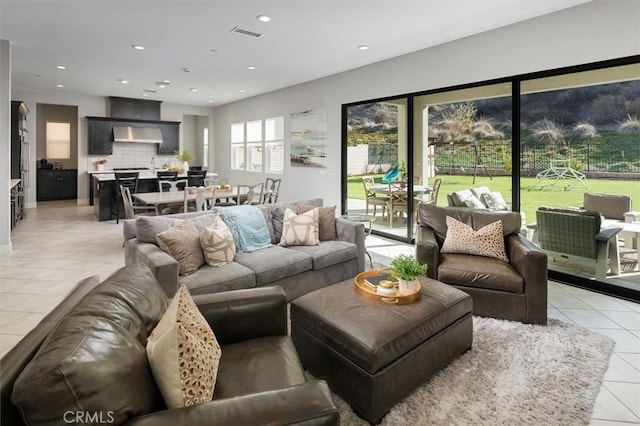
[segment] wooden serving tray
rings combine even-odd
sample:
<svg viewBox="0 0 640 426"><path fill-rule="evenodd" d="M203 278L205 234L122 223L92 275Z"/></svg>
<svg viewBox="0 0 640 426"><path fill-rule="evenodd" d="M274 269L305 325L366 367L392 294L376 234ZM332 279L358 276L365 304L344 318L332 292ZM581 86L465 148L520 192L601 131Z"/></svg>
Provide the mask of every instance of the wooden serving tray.
<svg viewBox="0 0 640 426"><path fill-rule="evenodd" d="M371 271L366 271L357 275L354 280L355 283L354 288L355 292L366 299L389 304L397 304L399 305L412 303L420 299L421 284L418 281L417 292L407 295L400 294L397 283L395 286L396 296L385 296L377 294L375 290L368 286L364 281L365 278L381 274L382 273L389 273L391 270L375 270Z"/></svg>

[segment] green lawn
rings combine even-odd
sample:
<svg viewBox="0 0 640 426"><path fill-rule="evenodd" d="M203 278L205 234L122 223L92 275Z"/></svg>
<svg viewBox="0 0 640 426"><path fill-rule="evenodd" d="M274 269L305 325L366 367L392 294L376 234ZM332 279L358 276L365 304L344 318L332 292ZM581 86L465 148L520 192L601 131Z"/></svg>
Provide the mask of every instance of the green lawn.
<svg viewBox="0 0 640 426"><path fill-rule="evenodd" d="M535 212L538 206L548 206L557 207L578 206L582 205L583 193L587 192L623 195L630 195L636 204L640 204L640 182L636 181L606 180L587 179L589 189L584 188L579 182L571 191L565 191L561 182L557 183L553 190L532 189L536 183L536 178L522 178L521 211L525 212L528 223L535 222ZM472 184L473 176L438 175L442 180L438 201L438 205L447 206L447 199L446 194L459 190L482 186L488 186L491 190L500 192L508 203L511 199L511 177L495 177L491 180L485 176L476 177L476 183ZM348 198L364 199L364 188L360 176L348 177ZM382 174L375 176L376 182L380 182ZM433 183L433 178L427 183L430 187ZM640 205L635 205L636 210Z"/></svg>

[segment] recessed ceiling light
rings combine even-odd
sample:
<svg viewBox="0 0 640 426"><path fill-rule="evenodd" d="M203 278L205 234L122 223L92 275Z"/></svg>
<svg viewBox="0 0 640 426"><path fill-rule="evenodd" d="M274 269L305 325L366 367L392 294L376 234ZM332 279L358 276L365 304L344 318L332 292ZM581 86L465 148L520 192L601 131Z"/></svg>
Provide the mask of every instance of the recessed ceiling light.
<svg viewBox="0 0 640 426"><path fill-rule="evenodd" d="M118 79L117 81L122 84L128 84L129 82L129 80L123 79Z"/></svg>
<svg viewBox="0 0 640 426"><path fill-rule="evenodd" d="M58 88L62 88L65 86L62 84L56 84L56 87Z"/></svg>
<svg viewBox="0 0 640 426"><path fill-rule="evenodd" d="M149 96L148 93L144 92L141 94L144 98L145 97Z"/></svg>
<svg viewBox="0 0 640 426"><path fill-rule="evenodd" d="M242 90L241 88L240 93L245 93L246 92L243 88Z"/></svg>
<svg viewBox="0 0 640 426"><path fill-rule="evenodd" d="M182 70L186 73L190 73L191 71L192 70L186 67L183 67Z"/></svg>
<svg viewBox="0 0 640 426"><path fill-rule="evenodd" d="M137 50L144 50L145 48L145 47L141 45L140 45L135 44L131 45L131 47Z"/></svg>
<svg viewBox="0 0 640 426"><path fill-rule="evenodd" d="M365 45L360 45L356 47L359 48L357 49L364 51L369 49L369 46Z"/></svg>
<svg viewBox="0 0 640 426"><path fill-rule="evenodd" d="M65 70L66 68L66 66L60 65L56 65L55 68L61 70Z"/></svg>
<svg viewBox="0 0 640 426"><path fill-rule="evenodd" d="M217 53L217 49L211 49L209 50L213 53Z"/></svg>
<svg viewBox="0 0 640 426"><path fill-rule="evenodd" d="M215 102L213 101L215 100L210 99L206 102L211 103Z"/></svg>
<svg viewBox="0 0 640 426"><path fill-rule="evenodd" d="M265 15L259 15L255 18L261 22L268 22L272 19L269 16Z"/></svg>
<svg viewBox="0 0 640 426"><path fill-rule="evenodd" d="M254 66L248 66L247 69L250 70L254 70L257 68Z"/></svg>
<svg viewBox="0 0 640 426"><path fill-rule="evenodd" d="M164 88L170 84L170 81L168 80L163 80L155 83L156 86L160 88Z"/></svg>
<svg viewBox="0 0 640 426"><path fill-rule="evenodd" d="M196 92L199 90L196 88L190 88L190 91L192 92Z"/></svg>

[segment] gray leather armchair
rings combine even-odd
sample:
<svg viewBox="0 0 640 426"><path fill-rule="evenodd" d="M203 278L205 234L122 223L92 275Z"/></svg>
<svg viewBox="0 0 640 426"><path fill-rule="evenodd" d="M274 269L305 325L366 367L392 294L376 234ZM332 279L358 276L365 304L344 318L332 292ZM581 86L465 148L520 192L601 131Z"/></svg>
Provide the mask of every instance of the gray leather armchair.
<svg viewBox="0 0 640 426"><path fill-rule="evenodd" d="M189 407L166 409L150 371L144 348L148 335L162 316L168 304L166 295L149 269L139 265L130 265L119 270L102 282L92 276L78 284L58 306L1 360L1 424L24 425L23 415L32 424L64 424L65 412L101 413L106 423L134 425L211 425L298 424L339 425L339 416L325 381L306 381L295 347L287 331L286 297L281 287L268 287L194 296L194 300L210 323L223 350L212 401Z"/></svg>
<svg viewBox="0 0 640 426"><path fill-rule="evenodd" d="M452 207L441 207L423 203L418 206L418 224L415 249L416 257L420 262L428 265L428 276L460 289L471 295L473 300L473 311L475 315L539 324L547 324L547 256L528 240L519 234L521 222L520 214L516 212L486 210ZM508 262L488 257L453 253L439 253L447 233L446 217L451 216L477 230L498 220L502 221L505 246Z"/></svg>

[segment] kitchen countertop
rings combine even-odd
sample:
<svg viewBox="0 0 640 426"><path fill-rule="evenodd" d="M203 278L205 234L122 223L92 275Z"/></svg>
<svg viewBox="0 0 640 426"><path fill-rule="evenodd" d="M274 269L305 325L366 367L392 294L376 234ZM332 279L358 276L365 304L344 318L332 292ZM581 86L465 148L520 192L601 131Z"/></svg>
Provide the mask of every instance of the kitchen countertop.
<svg viewBox="0 0 640 426"><path fill-rule="evenodd" d="M114 171L110 170L103 171L87 171L88 174L98 181L102 182L107 181L115 181L115 176ZM157 179L156 173L149 170L130 170L133 171L138 171L139 175L138 179ZM178 174L178 178L186 178L188 177L187 173L181 173L183 174ZM207 172L207 176L217 176L217 173ZM122 172L126 172L126 170L122 170Z"/></svg>

